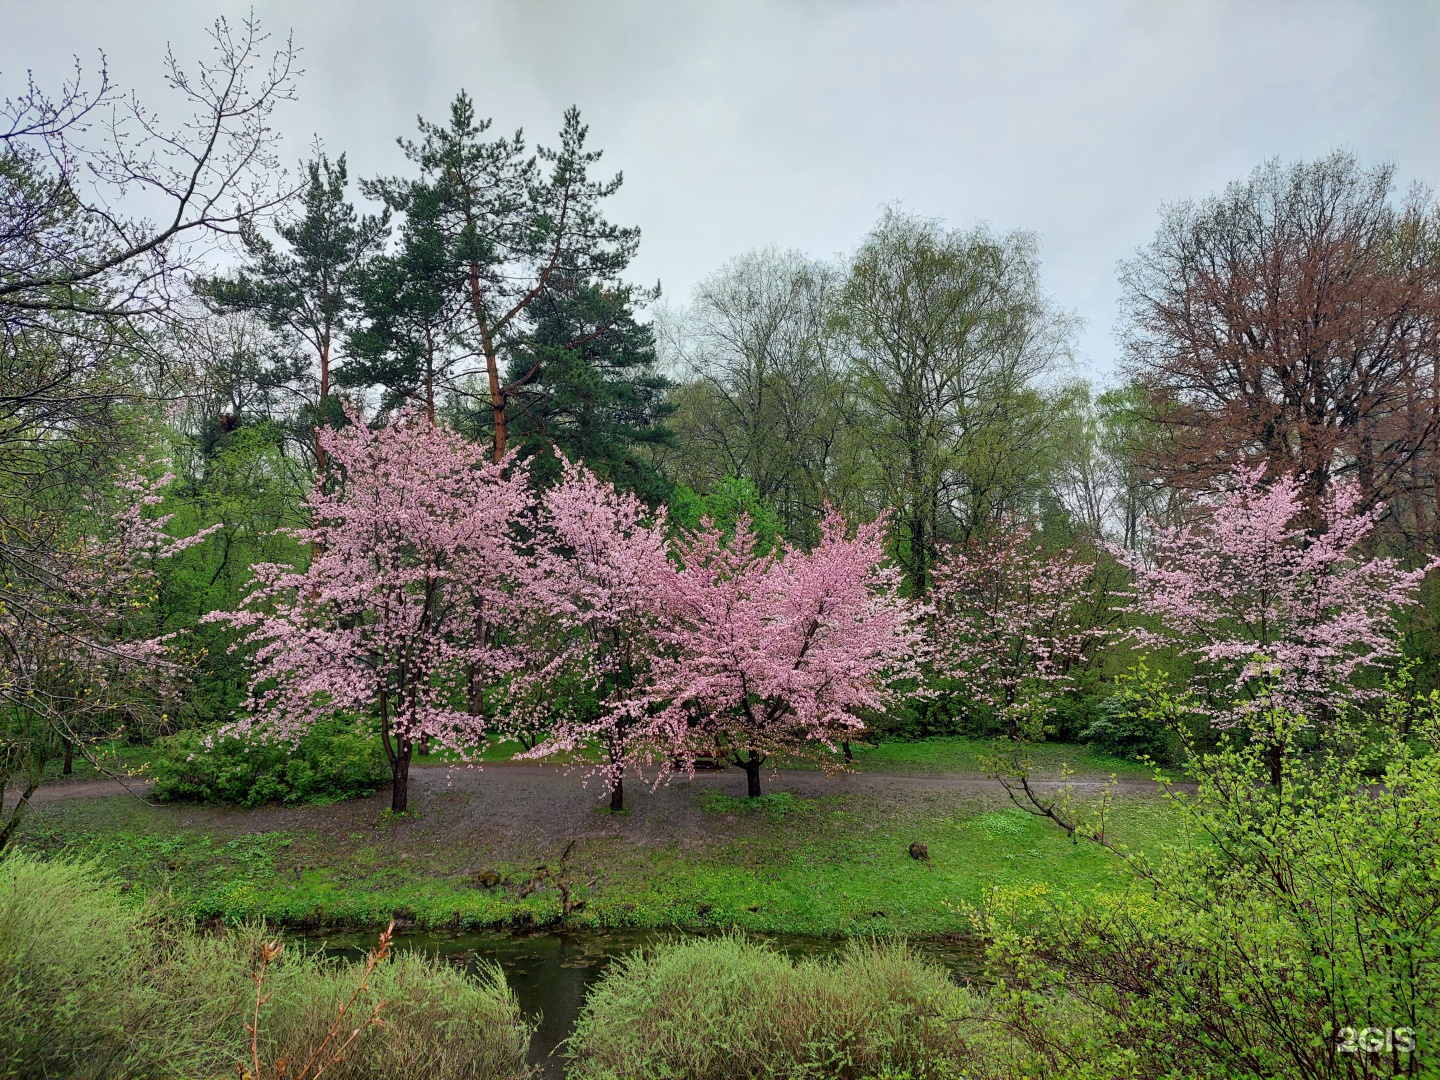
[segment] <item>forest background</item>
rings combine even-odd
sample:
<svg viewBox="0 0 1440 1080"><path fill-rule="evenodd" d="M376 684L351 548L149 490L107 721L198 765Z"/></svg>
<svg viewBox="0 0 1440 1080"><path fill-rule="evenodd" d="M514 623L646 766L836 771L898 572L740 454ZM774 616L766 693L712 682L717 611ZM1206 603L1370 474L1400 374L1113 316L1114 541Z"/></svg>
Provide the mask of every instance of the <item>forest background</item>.
<svg viewBox="0 0 1440 1080"><path fill-rule="evenodd" d="M1084 598L1065 613L1099 644L1071 655L1046 727L1059 740L1102 739L1111 751L1170 753L1157 731L1116 732L1114 680L1137 655L1126 636L1127 551L1145 560L1155 529L1181 526L1244 465L1295 478L1310 516L1336 480L1357 485L1356 512L1380 515L1366 551L1422 567L1440 543L1436 490L1440 428L1440 216L1428 191L1396 192L1393 168L1339 153L1311 162L1265 164L1214 197L1164 207L1156 238L1123 266L1123 379L1103 388L1073 377L1074 319L1044 293L1037 237L982 227L959 229L891 206L844 259L766 248L733 258L678 304L625 278L640 235L604 215L617 187L572 108L549 146L495 133L462 92L446 117L401 137L409 172L351 182L343 154L318 153L290 176L277 157L273 112L295 94L294 54L248 24L216 26L214 55L197 69L169 59L170 83L195 112L191 125L171 131L96 72L48 94L33 86L10 102L3 144L4 491L7 691L17 729L9 775L31 777L99 741L145 742L189 729L210 731L242 712L252 680L236 623L206 617L240 608L259 564L303 564L317 552L287 532L308 526L307 498L336 484L320 432L416 411L513 463L536 491L554 485L567 458L667 514L671 532L749 520L761 544L815 545L828 506L855 522L886 521L886 548L911 599L927 599L947 552L991 550L1022 525L1048 551L1085 563ZM877 737L1002 734L1009 723L983 690L949 681L868 722ZM1435 595L1427 586L1423 605L1403 612L1402 644L1424 692L1433 678ZM128 513L144 542L110 550ZM169 659L157 670L141 653L162 639ZM137 196L153 210L142 219L115 210ZM1183 680L1184 657L1161 658Z"/></svg>

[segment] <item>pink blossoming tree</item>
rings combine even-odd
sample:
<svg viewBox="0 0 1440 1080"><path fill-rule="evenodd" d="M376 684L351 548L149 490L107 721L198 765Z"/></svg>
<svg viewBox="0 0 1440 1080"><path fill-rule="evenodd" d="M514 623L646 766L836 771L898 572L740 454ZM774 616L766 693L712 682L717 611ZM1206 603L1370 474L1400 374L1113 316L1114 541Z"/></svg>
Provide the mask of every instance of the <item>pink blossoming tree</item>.
<svg viewBox="0 0 1440 1080"><path fill-rule="evenodd" d="M123 470L114 486L115 498L91 531L72 531L66 519L37 516L22 524L12 523L11 553L22 550L26 555L2 566L5 601L0 607L0 709L4 709L0 735L0 796L13 778L22 777L20 796L0 828L0 850L9 843L49 762L58 752L64 755L67 772L75 749L88 756L88 743L102 734L116 734L121 723L148 716L164 718L184 683L186 668L167 654L167 639L156 634L150 612L158 590L157 564L205 540L218 526L179 540L166 532L171 516L155 512L173 475L147 476L141 468Z"/></svg>
<svg viewBox="0 0 1440 1080"><path fill-rule="evenodd" d="M1151 560L1119 550L1115 553L1136 575L1131 612L1142 621L1132 636L1145 647L1173 649L1193 662L1204 687L1209 715L1222 728L1246 723L1267 706L1316 722L1323 722L1338 709L1376 693L1364 686L1363 675L1384 671L1398 655L1395 609L1415 602L1422 578L1433 565L1405 571L1393 559L1370 556L1365 546L1382 509L1361 510L1358 486L1352 483L1336 483L1313 512L1305 505L1300 484L1292 475L1265 482L1263 467L1236 470L1227 489L1204 504L1200 516L1192 524L1156 529Z"/></svg>
<svg viewBox="0 0 1440 1080"><path fill-rule="evenodd" d="M1091 580L1095 567L1070 549L1048 550L1025 522L1005 520L992 534L949 552L936 569L931 598L933 617L930 657L939 675L964 682L969 695L991 708L1006 723L1010 739L1019 738L1023 720L1045 706L1055 693L1070 689L1072 666L1105 637L1108 628L1096 617Z"/></svg>
<svg viewBox="0 0 1440 1080"><path fill-rule="evenodd" d="M665 515L651 513L633 494L621 493L580 465L565 462L561 481L542 498L531 582L531 639L549 642L549 647L533 651L549 661L526 677L522 691L548 713L549 735L526 756L542 758L599 745L605 755L598 769L609 795L611 811L624 809L624 770L651 761L654 748L645 740L653 711L652 660L660 647L657 636L663 623L657 584L669 574Z"/></svg>
<svg viewBox="0 0 1440 1080"><path fill-rule="evenodd" d="M860 526L852 535L840 514L832 510L823 522L820 542L809 552L781 545L773 554L759 555L750 522L742 517L729 544L709 522L677 545L680 567L670 567L657 584L668 622L659 635L667 650L657 662L654 698L665 705L652 726L654 740L668 744L676 761L689 768L700 753L721 756L746 771L748 796L761 795L760 769L773 754L799 755L828 749L864 727L858 711L886 707L892 678L909 673L919 639L912 609L899 595L900 576L884 562L883 521Z"/></svg>
<svg viewBox="0 0 1440 1080"><path fill-rule="evenodd" d="M357 421L340 430L322 429L318 436L340 481L333 491L314 490L309 498L312 527L295 532L318 553L305 571L272 564L255 567L258 586L237 612L218 615L243 629L241 643L254 647L250 710L233 728L241 734L259 726L278 736L295 739L316 720L344 709L377 714L392 775L392 810L407 809L409 767L416 744L431 739L464 755L476 750L485 735L485 690L518 666L517 651L500 637L514 604L514 579L525 569L513 542L514 525L530 501L521 476L507 474L506 462L491 464L484 450L421 415L406 412L375 432Z"/></svg>

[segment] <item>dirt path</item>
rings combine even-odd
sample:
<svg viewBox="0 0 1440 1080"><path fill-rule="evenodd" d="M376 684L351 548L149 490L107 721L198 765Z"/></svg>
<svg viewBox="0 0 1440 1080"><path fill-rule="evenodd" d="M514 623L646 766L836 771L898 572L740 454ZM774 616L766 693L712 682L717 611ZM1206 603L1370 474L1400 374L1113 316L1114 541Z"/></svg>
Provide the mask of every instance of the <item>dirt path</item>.
<svg viewBox="0 0 1440 1080"><path fill-rule="evenodd" d="M92 798L129 794L147 797L154 780L146 779L126 779L121 781L106 776L92 779L74 780L65 779L49 782L39 788L30 798L30 805L38 805L62 800ZM5 803L6 808L12 808L18 799L18 793L7 789Z"/></svg>
<svg viewBox="0 0 1440 1080"><path fill-rule="evenodd" d="M766 793L787 792L804 797L848 793L877 794L886 791L942 790L979 793L1004 791L1000 782L979 774L868 771L827 775L818 770L796 769L764 774ZM490 788L522 788L535 795L558 795L587 786L583 773L554 766L499 762L478 768L422 763L412 765L411 786L419 792L476 792ZM55 780L40 787L30 799L32 806L56 801L128 794L146 797L154 783L148 778ZM744 774L736 769L697 772L693 778L671 777L670 785L693 785L738 796L744 795ZM1141 778L1120 778L1115 781L1116 793L1146 793L1158 790L1154 781ZM1101 791L1110 781L1105 776L1071 777L1071 786L1080 792ZM650 794L650 783L627 777L627 794L642 797ZM1036 788L1054 788L1058 781L1039 779L1031 781ZM5 806L14 806L17 796L13 790L6 792Z"/></svg>
<svg viewBox="0 0 1440 1080"><path fill-rule="evenodd" d="M571 840L614 841L643 846L724 842L729 835L739 843L750 833L749 814L707 811L695 795L709 791L739 797L745 795L745 775L737 769L697 773L693 778L677 777L655 789L643 781L626 779L627 814L610 815L597 780L553 766L507 763L474 768L416 764L411 771L411 816L384 826L421 847L462 848L488 853L487 858L521 857ZM1004 789L997 781L976 775L859 772L829 775L816 770L783 770L763 777L767 793L787 792L799 798L838 797L845 804L866 803L893 809L912 807L943 818L965 802L1005 803ZM264 806L252 809L186 804L157 804L153 811L164 816L170 827L237 836L297 829L342 841L381 826L390 795L384 790L372 797L323 806ZM97 779L53 783L40 789L31 800L38 812L83 800L129 794L145 796L148 784ZM1117 795L1155 793L1156 785L1149 780L1125 779L1115 782ZM1098 776L1072 781L1079 796L1099 796L1108 781ZM1037 786L1055 787L1056 781L1040 781Z"/></svg>

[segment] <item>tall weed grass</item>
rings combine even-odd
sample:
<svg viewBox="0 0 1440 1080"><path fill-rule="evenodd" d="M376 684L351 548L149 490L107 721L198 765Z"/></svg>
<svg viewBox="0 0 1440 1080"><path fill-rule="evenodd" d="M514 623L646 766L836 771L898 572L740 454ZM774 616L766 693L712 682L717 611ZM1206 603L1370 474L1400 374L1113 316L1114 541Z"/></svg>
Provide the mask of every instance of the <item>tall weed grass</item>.
<svg viewBox="0 0 1440 1080"><path fill-rule="evenodd" d="M613 965L591 992L569 1044L571 1080L619 1080L640 1077L663 1077L678 1080L765 1080L800 1077L851 1080L885 1077L927 1080L958 1076L971 1055L965 1023L970 994L904 944L855 944L837 960L792 959L763 944L731 935L676 943L634 955Z"/></svg>
<svg viewBox="0 0 1440 1080"><path fill-rule="evenodd" d="M126 902L93 867L81 863L45 862L14 852L0 861L0 1078L155 1079L234 1076L238 1060L249 1058L249 1036L244 1027L256 1000L253 973L265 935L261 926L205 935L161 916L152 908ZM473 978L432 958L406 953L386 961L373 973L367 1001L384 1000L384 1026L367 1030L343 1060L324 1072L334 1080L515 1080L532 1075L524 1061L531 1030L497 968ZM266 1061L288 1060L296 1072L319 1043L357 983L352 965L287 949L265 978L268 998L260 1015L260 1049Z"/></svg>

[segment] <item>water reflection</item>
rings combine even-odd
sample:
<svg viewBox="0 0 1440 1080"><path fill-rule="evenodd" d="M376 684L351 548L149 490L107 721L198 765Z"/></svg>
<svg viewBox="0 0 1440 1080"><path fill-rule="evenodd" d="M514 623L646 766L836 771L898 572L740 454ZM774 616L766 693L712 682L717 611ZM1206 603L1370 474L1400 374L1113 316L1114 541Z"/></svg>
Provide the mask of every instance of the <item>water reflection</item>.
<svg viewBox="0 0 1440 1080"><path fill-rule="evenodd" d="M525 1015L540 1020L531 1043L529 1061L542 1067L546 1076L563 1077L563 1063L557 1050L575 1025L589 987L598 980L612 960L647 946L688 936L675 931L611 930L603 931L545 932L472 931L452 933L407 932L397 936L397 948L423 950L473 971L479 962L499 963ZM981 954L974 942L957 938L915 940L912 944L924 957L947 968L958 981L976 980L981 977ZM755 934L791 956L831 956L843 951L847 943L842 939L799 935ZM331 933L319 940L324 952L359 959L378 937L374 931Z"/></svg>

